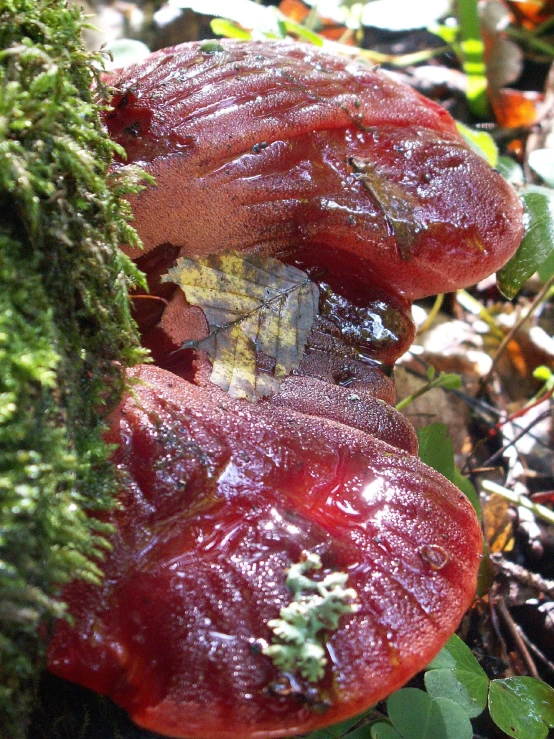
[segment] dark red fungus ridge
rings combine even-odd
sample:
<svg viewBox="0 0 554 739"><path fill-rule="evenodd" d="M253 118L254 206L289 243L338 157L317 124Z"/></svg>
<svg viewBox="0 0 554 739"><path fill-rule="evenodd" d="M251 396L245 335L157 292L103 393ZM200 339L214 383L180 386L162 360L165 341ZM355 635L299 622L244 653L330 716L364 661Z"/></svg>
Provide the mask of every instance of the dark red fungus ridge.
<svg viewBox="0 0 554 739"><path fill-rule="evenodd" d="M109 519L117 529L104 564L106 575L103 586L73 583L64 591L75 623L59 622L49 655L51 671L114 698L139 725L171 736L222 739L275 737L306 732L358 713L397 688L429 662L454 629L473 598L481 548L480 529L471 506L459 490L412 455L346 425L283 408L234 401L217 388L200 388L163 370L147 366L130 373L142 381L113 416L107 440L120 445L113 458L122 473L121 510L114 511ZM359 597L360 611L343 617L340 629L328 635L329 665L316 693L322 712L314 711L313 687L298 677L281 692L274 687L287 680L252 643L271 638L266 624L292 597L285 584L284 570L307 550L319 553L325 568L345 570ZM441 568L425 553L442 553Z"/></svg>
<svg viewBox="0 0 554 739"><path fill-rule="evenodd" d="M474 595L482 540L475 512L460 491L417 459L415 431L394 408L394 384L385 371L409 347L414 335L410 299L465 286L491 273L515 251L522 233L522 208L511 187L463 142L447 112L377 70L298 44L222 41L220 50L205 51L199 42L163 50L109 80L119 91L104 119L113 138L125 147L129 160L156 176L157 184L131 199L145 254L127 250L147 274L152 294L164 300L136 300L137 321L158 366L130 371L140 382L112 415L107 441L119 445L113 459L120 473L119 507L108 517L115 527L102 586L73 582L63 591L75 623L59 622L49 653L50 670L114 698L139 725L170 736L204 739L266 738L303 733L356 714L402 685L433 658L456 627ZM208 328L201 308L189 306L179 287L159 281L180 255L202 255L231 249L255 251L301 267L320 288L320 314L311 330L302 362L276 395L253 404L231 399L209 383L210 363L202 351L178 350L185 341L202 339ZM267 624L290 599L284 571L306 551L319 552L325 570L342 569L359 595L360 611L342 617L340 628L327 636L328 660L324 679L315 687L297 676L281 674L257 644L272 637Z"/></svg>
<svg viewBox="0 0 554 739"><path fill-rule="evenodd" d="M304 249L316 248L323 255L334 249L339 260L366 282L376 283L409 299L467 286L494 272L514 252L522 236L522 207L512 188L462 141L450 116L441 108L381 71L311 47L274 42L221 42L221 51L206 54L198 42L156 52L149 59L115 75L110 81L120 92L113 110L104 117L112 137L126 148L129 162L141 164L158 182L133 199L135 223L147 251L167 241L188 254L211 254L223 248L262 252L297 259Z"/></svg>

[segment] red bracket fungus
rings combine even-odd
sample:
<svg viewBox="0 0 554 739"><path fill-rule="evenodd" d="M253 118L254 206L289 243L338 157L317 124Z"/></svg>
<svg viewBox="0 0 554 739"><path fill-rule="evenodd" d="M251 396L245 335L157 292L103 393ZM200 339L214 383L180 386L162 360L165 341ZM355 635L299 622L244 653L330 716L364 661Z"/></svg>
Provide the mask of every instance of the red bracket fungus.
<svg viewBox="0 0 554 739"><path fill-rule="evenodd" d="M108 440L119 445L113 459L121 473L120 506L109 515L115 529L102 586L74 582L64 590L75 624L59 623L49 651L50 670L114 698L140 726L171 736L204 739L267 738L303 733L358 713L402 685L431 660L452 633L473 598L481 550L480 528L471 506L459 490L418 460L414 431L391 405L395 389L381 366L392 364L414 338L409 309L414 298L471 284L498 268L515 251L522 234L522 209L512 189L461 140L447 112L376 70L300 45L224 42L219 45L188 44L159 52L112 78L117 93L105 120L113 138L125 147L129 159L154 175L157 182L131 201L146 253L131 252L147 272L153 292L167 302L143 301L136 316L159 367L143 367L129 373L143 381L112 415ZM310 334L302 362L274 396L253 404L233 399L207 381L207 359L194 350L173 353L184 341L203 337L207 325L199 308L189 306L179 288L159 281L178 256L218 253L230 249L263 253L303 268L320 287L320 314ZM320 555L324 573L341 570L357 593L358 610L342 616L338 630L327 632L325 675L315 684L298 674L282 674L260 646L272 638L268 624L291 599L284 573L305 551Z"/></svg>

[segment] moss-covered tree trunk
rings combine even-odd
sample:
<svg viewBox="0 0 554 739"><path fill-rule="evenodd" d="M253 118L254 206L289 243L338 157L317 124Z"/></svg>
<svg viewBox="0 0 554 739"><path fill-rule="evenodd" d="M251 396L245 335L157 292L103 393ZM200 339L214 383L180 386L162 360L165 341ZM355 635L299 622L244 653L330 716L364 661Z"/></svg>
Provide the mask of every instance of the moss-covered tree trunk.
<svg viewBox="0 0 554 739"><path fill-rule="evenodd" d="M99 578L98 555L104 543L102 525L87 518L84 510L109 507L116 484L102 437L102 418L119 399L123 386L122 366L136 363L142 356L129 308L127 288L141 278L117 247L119 243L137 240L128 223L128 207L120 197L135 186L129 181L109 179L108 172L114 148L100 125L92 88L96 82L101 59L84 51L80 37L83 20L79 11L62 0L0 0L0 737L18 738L25 736L26 719L43 659L43 638L50 620L63 614L63 605L56 602L60 584L74 577Z"/></svg>

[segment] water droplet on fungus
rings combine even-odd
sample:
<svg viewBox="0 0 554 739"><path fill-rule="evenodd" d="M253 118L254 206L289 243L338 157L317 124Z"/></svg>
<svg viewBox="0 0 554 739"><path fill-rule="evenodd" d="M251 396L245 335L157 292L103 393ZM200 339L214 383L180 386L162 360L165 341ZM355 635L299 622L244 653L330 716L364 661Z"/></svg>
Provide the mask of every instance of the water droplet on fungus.
<svg viewBox="0 0 554 739"><path fill-rule="evenodd" d="M423 560L434 570L440 570L448 563L448 554L443 548L437 545L424 545L418 550Z"/></svg>

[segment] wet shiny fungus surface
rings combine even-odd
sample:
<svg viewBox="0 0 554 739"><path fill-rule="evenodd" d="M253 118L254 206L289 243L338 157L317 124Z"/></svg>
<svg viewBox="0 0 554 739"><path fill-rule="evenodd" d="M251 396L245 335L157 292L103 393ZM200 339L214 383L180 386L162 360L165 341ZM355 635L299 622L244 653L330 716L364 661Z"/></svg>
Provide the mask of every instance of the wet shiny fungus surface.
<svg viewBox="0 0 554 739"><path fill-rule="evenodd" d="M74 582L63 591L75 623L59 622L48 654L51 671L111 697L141 726L169 736L197 739L263 739L304 733L354 715L397 689L430 661L453 632L473 597L482 544L476 514L460 491L417 459L417 439L411 426L395 409L391 367L414 339L410 300L467 285L491 273L515 251L522 233L521 205L512 189L461 140L448 113L379 71L302 45L223 41L208 53L198 42L163 50L109 79L118 92L104 120L112 137L126 149L128 160L155 175L157 184L130 199L145 252L126 249L147 274L153 300L136 301L139 327L157 365L132 370L133 390L111 416L107 440L118 445L113 458L121 478L118 506L111 514L113 548L102 563L106 576L102 586ZM179 256L221 253L232 248L272 256L304 270L320 289L319 311L300 363L275 394L254 404L232 399L209 382L211 365L204 352L179 347L206 334L208 325L200 308L188 305L181 289L160 280ZM267 624L292 597L285 582L287 568L309 551L320 555L324 574L340 569L358 594L359 610L341 617L340 628L327 634L325 676L316 684L278 670L262 651L272 634ZM257 356L259 371L267 371L268 357Z"/></svg>
<svg viewBox="0 0 554 739"><path fill-rule="evenodd" d="M106 580L101 588L75 582L65 591L76 625L60 622L49 654L51 671L108 695L125 707L139 725L173 736L196 737L279 736L304 732L359 712L400 685L430 660L472 599L480 550L480 532L474 513L460 492L410 454L343 424L281 408L254 406L230 399L216 388L200 389L166 371L151 367L133 372L142 381L113 418L109 440L121 444L114 458L122 474L121 509L111 515L118 531L105 562ZM283 573L305 551L319 552L325 570L345 570L359 597L360 611L343 617L343 625L328 637L329 664L323 681L315 687L295 676L290 690L272 689L285 678L252 643L272 637L267 624L290 599Z"/></svg>
<svg viewBox="0 0 554 739"><path fill-rule="evenodd" d="M374 68L306 46L279 43L223 41L217 53L203 54L200 44L186 44L157 52L144 62L115 74L109 81L119 91L105 120L112 137L126 149L128 162L141 164L158 181L133 200L137 228L147 251L163 243L177 244L184 254L206 254L226 248L250 250L293 258L300 250L314 248L324 255L328 248L339 250L344 267L355 261L358 276L410 299L471 285L503 264L519 244L522 232L522 207L510 186L461 140L451 117L442 108Z"/></svg>

